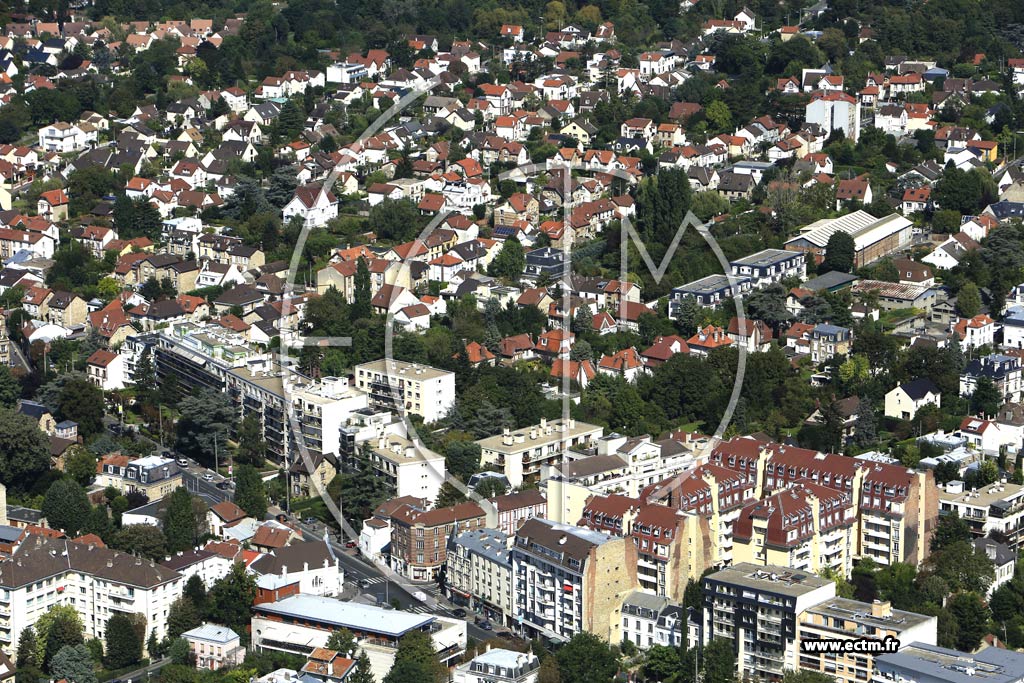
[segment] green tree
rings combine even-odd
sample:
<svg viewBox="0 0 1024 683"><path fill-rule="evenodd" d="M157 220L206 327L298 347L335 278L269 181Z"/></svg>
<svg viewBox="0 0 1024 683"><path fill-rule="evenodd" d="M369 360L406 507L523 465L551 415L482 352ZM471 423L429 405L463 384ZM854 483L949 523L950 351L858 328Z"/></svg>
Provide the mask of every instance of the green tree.
<svg viewBox="0 0 1024 683"><path fill-rule="evenodd" d="M357 648L357 644L354 635L346 628L342 628L331 633L325 646L328 649L336 651L346 657L350 658Z"/></svg>
<svg viewBox="0 0 1024 683"><path fill-rule="evenodd" d="M41 509L49 524L53 528L62 530L69 536L76 536L90 515L91 505L85 492L81 485L70 479L60 479L51 484L45 495Z"/></svg>
<svg viewBox="0 0 1024 683"><path fill-rule="evenodd" d="M537 683L561 683L561 675L557 660L554 656L549 655L542 658L538 672Z"/></svg>
<svg viewBox="0 0 1024 683"><path fill-rule="evenodd" d="M648 681L663 681L670 680L676 673L679 667L679 654L676 648L656 644L647 650L643 666L643 674Z"/></svg>
<svg viewBox="0 0 1024 683"><path fill-rule="evenodd" d="M267 498L265 485L258 471L249 464L242 464L237 467L235 498L235 503L248 514L256 519L261 520L266 516L267 508Z"/></svg>
<svg viewBox="0 0 1024 683"><path fill-rule="evenodd" d="M582 630L572 637L556 654L561 679L575 683L605 683L613 679L618 669L618 659L607 643L595 635Z"/></svg>
<svg viewBox="0 0 1024 683"><path fill-rule="evenodd" d="M939 551L932 553L927 560L934 574L945 580L952 592L974 592L984 595L994 580L994 567L992 562L983 551L977 551L969 541L957 541L949 544Z"/></svg>
<svg viewBox="0 0 1024 683"><path fill-rule="evenodd" d="M57 405L57 413L62 420L72 420L78 424L79 433L86 437L101 433L103 429L104 402L102 390L83 376L77 376L66 381L61 389Z"/></svg>
<svg viewBox="0 0 1024 683"><path fill-rule="evenodd" d="M975 389L971 396L970 401L971 410L977 415L991 416L995 415L1003 402L1002 396L993 381L988 376L980 376L976 383Z"/></svg>
<svg viewBox="0 0 1024 683"><path fill-rule="evenodd" d="M97 460L95 454L88 449L80 446L75 446L68 449L72 452L66 456L65 473L73 480L83 487L91 484L95 478L96 474L96 466Z"/></svg>
<svg viewBox="0 0 1024 683"><path fill-rule="evenodd" d="M353 301L350 310L351 319L358 320L371 317L373 311L371 306L372 296L370 275L367 263L364 257L358 257L356 273L354 279L354 286Z"/></svg>
<svg viewBox="0 0 1024 683"><path fill-rule="evenodd" d="M194 606L198 609L200 613L204 612L207 606L208 597L205 585L202 580L198 575L193 575L186 582L183 591L183 596L191 600Z"/></svg>
<svg viewBox="0 0 1024 683"><path fill-rule="evenodd" d="M126 613L116 613L108 619L105 632L106 642L106 665L113 669L120 669L137 663L142 657L143 642L132 620Z"/></svg>
<svg viewBox="0 0 1024 683"><path fill-rule="evenodd" d="M0 407L0 481L15 491L26 491L31 489L39 479L50 467L50 450L49 441L45 433L40 430L36 421L11 409Z"/></svg>
<svg viewBox="0 0 1024 683"><path fill-rule="evenodd" d="M931 540L930 547L933 552L957 542L966 542L971 540L970 528L954 509L950 513L940 516L935 532Z"/></svg>
<svg viewBox="0 0 1024 683"><path fill-rule="evenodd" d="M34 628L28 625L22 632L19 638L15 661L17 669L21 669L27 667L38 667L37 649L38 645Z"/></svg>
<svg viewBox="0 0 1024 683"><path fill-rule="evenodd" d="M472 475L478 471L481 454L481 448L479 444L472 441L452 440L447 443L445 451L446 468L451 473L460 478L463 482L467 482Z"/></svg>
<svg viewBox="0 0 1024 683"><path fill-rule="evenodd" d="M187 665L191 668L193 657L189 643L185 639L179 638L173 639L168 647L168 656L172 661L174 665ZM163 680L163 675L160 679Z"/></svg>
<svg viewBox="0 0 1024 683"><path fill-rule="evenodd" d="M781 683L834 683L835 678L822 672L816 671L802 670L796 671L790 670L785 673Z"/></svg>
<svg viewBox="0 0 1024 683"><path fill-rule="evenodd" d="M167 553L167 541L161 529L155 526L147 524L134 524L124 526L115 533L111 539L110 546L115 549L149 559L156 560L164 558Z"/></svg>
<svg viewBox="0 0 1024 683"><path fill-rule="evenodd" d="M438 659L431 637L423 631L415 630L408 633L400 639L395 654L394 664L383 680L386 683L442 683L447 680L447 668L442 665Z"/></svg>
<svg viewBox="0 0 1024 683"><path fill-rule="evenodd" d="M19 382L11 373L8 367L4 366L0 368L0 407L5 408L12 408L16 403L20 395L21 389Z"/></svg>
<svg viewBox="0 0 1024 683"><path fill-rule="evenodd" d="M256 595L255 577L250 574L242 563L235 563L229 573L214 583L209 592L207 616L210 621L226 625L237 633L244 632L250 617L250 608Z"/></svg>
<svg viewBox="0 0 1024 683"><path fill-rule="evenodd" d="M360 652L356 660L356 665L349 677L348 683L376 683L371 669L371 665L368 657L365 652Z"/></svg>
<svg viewBox="0 0 1024 683"><path fill-rule="evenodd" d="M826 253L820 269L821 272L838 271L846 273L852 272L855 260L855 244L852 236L842 231L836 231L830 236L826 246Z"/></svg>
<svg viewBox="0 0 1024 683"><path fill-rule="evenodd" d="M72 605L55 605L40 617L36 624L38 648L37 657L42 662L44 670L50 670L50 664L54 656L65 646L84 644L83 627L80 616Z"/></svg>
<svg viewBox="0 0 1024 683"><path fill-rule="evenodd" d="M703 660L704 682L709 683L732 683L736 677L736 657L731 643L723 639L715 639L703 649Z"/></svg>
<svg viewBox="0 0 1024 683"><path fill-rule="evenodd" d="M488 267L488 274L494 277L502 277L516 282L523 275L526 264L525 254L522 245L518 239L510 238L504 241L501 248Z"/></svg>
<svg viewBox="0 0 1024 683"><path fill-rule="evenodd" d="M51 661L49 667L50 677L55 680L65 680L71 683L98 683L91 654L85 644L80 643L73 645L66 645L56 652Z"/></svg>
<svg viewBox="0 0 1024 683"><path fill-rule="evenodd" d="M259 415L254 412L248 412L240 423L238 434L238 446L235 461L240 464L244 463L260 469L265 463L266 451L266 444L263 438L262 427Z"/></svg>
<svg viewBox="0 0 1024 683"><path fill-rule="evenodd" d="M964 284L959 291L956 303L957 311L962 317L969 318L976 316L980 312L982 303L979 289L975 283L969 281Z"/></svg>
<svg viewBox="0 0 1024 683"><path fill-rule="evenodd" d="M990 617L990 612L978 594L973 592L956 593L950 600L948 608L957 624L958 634L956 648L968 652L974 651L980 644L983 637L988 631L987 624Z"/></svg>
<svg viewBox="0 0 1024 683"><path fill-rule="evenodd" d="M208 466L213 466L215 447L221 453L226 453L227 443L231 429L236 420L235 410L228 397L221 392L203 391L195 395L184 398L178 405L180 416L177 426L176 448L179 452Z"/></svg>
<svg viewBox="0 0 1024 683"><path fill-rule="evenodd" d="M706 115L707 121L711 124L713 131L718 132L726 131L732 129L732 114L729 107L724 101L716 99L709 104L706 109Z"/></svg>
<svg viewBox="0 0 1024 683"><path fill-rule="evenodd" d="M196 545L199 536L196 517L193 505L193 498L186 488L180 487L173 491L167 499L168 503L163 519L163 531L167 545L167 550L172 553L189 550Z"/></svg>
<svg viewBox="0 0 1024 683"><path fill-rule="evenodd" d="M202 624L202 618L200 612L190 598L184 595L172 603L168 609L167 622L167 636L173 640L179 637L183 633Z"/></svg>

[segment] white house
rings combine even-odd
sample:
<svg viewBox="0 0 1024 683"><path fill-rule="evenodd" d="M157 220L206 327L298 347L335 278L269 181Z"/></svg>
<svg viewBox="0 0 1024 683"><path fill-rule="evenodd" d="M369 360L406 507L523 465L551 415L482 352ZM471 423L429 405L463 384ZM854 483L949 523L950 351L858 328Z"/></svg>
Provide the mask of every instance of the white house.
<svg viewBox="0 0 1024 683"><path fill-rule="evenodd" d="M111 391L123 389L126 381L125 364L125 357L115 352L105 349L97 349L87 360L87 376L89 381L105 391Z"/></svg>
<svg viewBox="0 0 1024 683"><path fill-rule="evenodd" d="M86 145L86 134L77 125L63 122L58 122L41 128L38 133L38 146L47 152L66 153L84 149Z"/></svg>
<svg viewBox="0 0 1024 683"><path fill-rule="evenodd" d="M885 416L905 420L912 420L916 415L917 411L927 404L933 404L938 408L941 403L941 395L938 389L930 379L920 378L915 380L899 385L885 395Z"/></svg>
<svg viewBox="0 0 1024 683"><path fill-rule="evenodd" d="M284 207L283 218L286 223L296 216L301 217L306 227L320 227L324 225L330 220L338 216L338 200L332 192L326 191L321 184L306 184L296 188L295 194L290 202Z"/></svg>

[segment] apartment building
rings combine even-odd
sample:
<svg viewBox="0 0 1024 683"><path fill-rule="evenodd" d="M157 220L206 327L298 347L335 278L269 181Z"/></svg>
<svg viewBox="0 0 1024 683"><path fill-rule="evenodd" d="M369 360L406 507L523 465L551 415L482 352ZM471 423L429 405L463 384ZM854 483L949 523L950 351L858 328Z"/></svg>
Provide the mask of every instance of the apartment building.
<svg viewBox="0 0 1024 683"><path fill-rule="evenodd" d="M981 377L988 377L995 386L1004 402L1017 403L1022 397L1022 379L1021 358L998 354L990 354L983 357L970 360L960 375L960 395L965 397L973 394Z"/></svg>
<svg viewBox="0 0 1024 683"><path fill-rule="evenodd" d="M635 644L641 651L657 645L671 647L692 647L698 644L698 625L688 620L688 609L662 596L656 596L643 591L635 591L628 594L623 601L621 613L623 642L627 640Z"/></svg>
<svg viewBox="0 0 1024 683"><path fill-rule="evenodd" d="M396 497L408 496L435 502L446 477L446 469L444 456L424 448L418 440L411 440L397 434L388 433L378 438L375 445L369 449L369 463L375 474L385 479L392 489Z"/></svg>
<svg viewBox="0 0 1024 683"><path fill-rule="evenodd" d="M421 416L427 424L432 423L444 418L455 402L455 377L454 373L419 364L386 359L356 365L354 371L357 388L369 394L370 406L386 408L401 413L408 413Z"/></svg>
<svg viewBox="0 0 1024 683"><path fill-rule="evenodd" d="M516 534L511 551L517 620L526 634L566 641L580 631L587 631L613 643L621 642L621 621L618 615L624 596L637 587L635 545L627 539L614 537L595 531L535 518L526 521Z"/></svg>
<svg viewBox="0 0 1024 683"><path fill-rule="evenodd" d="M703 517L660 505L644 505L637 510L629 534L637 548L637 579L642 590L678 602L682 601L686 585L690 579L698 579L711 564L711 549L708 543L707 522Z"/></svg>
<svg viewBox="0 0 1024 683"><path fill-rule="evenodd" d="M701 556L696 552L699 548L694 548L694 563L707 562L701 571L707 567L727 564L733 561L733 527L743 508L755 498L755 481L746 473L733 471L712 462L687 471L647 488L641 495L641 500L670 507L695 515L700 519L698 528L702 537Z"/></svg>
<svg viewBox="0 0 1024 683"><path fill-rule="evenodd" d="M492 648L487 644L485 651L469 661L454 668L452 675L452 683L536 683L539 675L540 661L537 655L498 648Z"/></svg>
<svg viewBox="0 0 1024 683"><path fill-rule="evenodd" d="M391 516L391 565L395 571L414 581L434 581L445 562L448 539L456 529L468 531L485 527L487 514L476 502L467 502L450 507L427 510L415 505L407 504L397 508Z"/></svg>
<svg viewBox="0 0 1024 683"><path fill-rule="evenodd" d="M166 618L169 607L181 594L184 579L177 572L141 558L93 545L35 535L25 540L9 558L0 560L0 650L10 656L14 655L21 632L33 624L54 605L73 606L81 617L86 637L104 639L107 620L115 613L140 613L146 618L147 628L154 631L158 640L166 634Z"/></svg>
<svg viewBox="0 0 1024 683"><path fill-rule="evenodd" d="M753 498L757 500L788 488L797 483L809 483L849 493L852 501L859 529L852 549L853 557L869 557L884 565L900 562L918 565L927 556L931 537L938 522L938 493L931 470L910 470L902 466L862 460L743 437L720 443L711 453L710 462L742 475L752 486Z"/></svg>
<svg viewBox="0 0 1024 683"><path fill-rule="evenodd" d="M939 647L932 644L913 642L898 652L886 654L875 658L875 672L872 683L966 683L983 679L987 683L1021 683L1024 679L1024 654L997 647L987 647L973 654Z"/></svg>
<svg viewBox="0 0 1024 683"><path fill-rule="evenodd" d="M940 514L956 513L970 528L974 538L985 538L994 534L1004 539L1006 544L1015 552L1019 551L1024 530L1024 486L1002 481L978 489L966 490L963 482L956 480L947 483L938 491Z"/></svg>
<svg viewBox="0 0 1024 683"><path fill-rule="evenodd" d="M737 675L742 680L779 681L786 671L798 669L799 664L799 616L812 606L835 597L835 583L816 575L775 566L762 566L746 563L738 563L707 576L704 580L704 600L702 640L706 644L715 639L724 639L732 643L737 656Z"/></svg>
<svg viewBox="0 0 1024 683"><path fill-rule="evenodd" d="M861 683L873 679L875 655L869 652L834 653L812 652L806 644L811 641L845 641L867 639L882 641L894 638L898 643L921 642L935 645L937 636L937 617L893 609L889 602L876 601L871 604L836 596L811 607L799 615L800 669L816 671L834 678L839 683Z"/></svg>
<svg viewBox="0 0 1024 683"><path fill-rule="evenodd" d="M528 489L521 491L488 499L488 503L493 507L497 517L496 528L506 535L513 535L524 520L534 517L547 517L547 502L542 493L537 489Z"/></svg>
<svg viewBox="0 0 1024 683"><path fill-rule="evenodd" d="M481 467L494 467L503 472L512 487L518 487L528 480L535 481L540 477L542 465L559 464L570 448L580 449L594 446L595 440L603 434L603 427L568 419L547 420L542 417L541 424L513 431L506 427L502 434L475 441L481 446Z"/></svg>
<svg viewBox="0 0 1024 683"><path fill-rule="evenodd" d="M494 529L480 528L451 535L448 542L445 587L451 600L473 609L480 609L489 619L504 625L510 625L516 615L510 547L514 537Z"/></svg>
<svg viewBox="0 0 1024 683"><path fill-rule="evenodd" d="M834 570L843 576L849 576L852 566L853 551L858 538L857 518L850 493L807 482L802 482L746 505L734 525L733 538L733 556L735 561L769 565L787 566L797 570L819 573L826 569Z"/></svg>
<svg viewBox="0 0 1024 683"><path fill-rule="evenodd" d="M95 484L101 487L112 487L122 494L137 492L143 494L151 501L159 500L183 485L183 475L176 462L172 459L158 456L148 456L140 458L133 458L116 453L100 458Z"/></svg>
<svg viewBox="0 0 1024 683"><path fill-rule="evenodd" d="M758 289L777 283L787 278L798 278L802 281L806 276L806 258L801 254L797 254L791 251L776 249L766 249L730 262L732 275L741 278L748 278L753 288Z"/></svg>
<svg viewBox="0 0 1024 683"><path fill-rule="evenodd" d="M850 350L853 338L852 332L849 328L828 324L817 324L811 331L809 337L809 351L813 363L823 363L838 355L847 355Z"/></svg>

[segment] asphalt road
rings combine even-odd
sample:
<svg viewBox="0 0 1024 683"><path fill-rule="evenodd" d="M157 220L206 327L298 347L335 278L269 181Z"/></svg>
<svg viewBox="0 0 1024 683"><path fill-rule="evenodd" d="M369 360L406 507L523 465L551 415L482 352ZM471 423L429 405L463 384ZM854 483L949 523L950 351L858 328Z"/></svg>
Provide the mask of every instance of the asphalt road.
<svg viewBox="0 0 1024 683"><path fill-rule="evenodd" d="M397 599L400 610L457 618L452 612L454 608L441 594L436 584L415 584L387 569L356 555L354 549L347 549L335 540L328 540L345 572L345 583L358 593L360 602L373 602L386 603ZM302 532L305 540L323 540L324 524L309 525L302 523L296 523ZM486 631L472 622L472 613L467 619L467 632L469 637L481 641L494 636L494 631ZM427 599L422 601L413 596L414 592L426 593ZM359 588L359 581L366 581L366 588Z"/></svg>

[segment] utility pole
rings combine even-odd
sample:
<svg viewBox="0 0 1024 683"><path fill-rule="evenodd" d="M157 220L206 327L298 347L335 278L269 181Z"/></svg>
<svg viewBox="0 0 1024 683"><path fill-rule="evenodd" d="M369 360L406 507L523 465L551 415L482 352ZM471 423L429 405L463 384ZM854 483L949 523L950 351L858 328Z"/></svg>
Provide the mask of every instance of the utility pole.
<svg viewBox="0 0 1024 683"><path fill-rule="evenodd" d="M214 435L214 444L215 466L215 472L219 473L219 469L218 446L218 442L216 432Z"/></svg>

